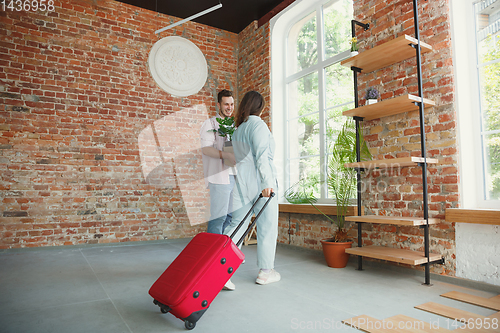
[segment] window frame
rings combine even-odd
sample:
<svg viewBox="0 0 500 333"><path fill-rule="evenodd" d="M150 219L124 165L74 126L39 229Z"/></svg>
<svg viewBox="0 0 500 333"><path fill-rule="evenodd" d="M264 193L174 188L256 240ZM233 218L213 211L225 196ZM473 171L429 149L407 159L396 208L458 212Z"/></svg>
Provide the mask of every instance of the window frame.
<svg viewBox="0 0 500 333"><path fill-rule="evenodd" d="M337 106L327 108L325 100L326 94L326 69L330 66L339 63L350 56L350 49L326 59L324 47L325 36L324 31L324 14L323 7L333 0L318 0L312 3L306 0L296 2L271 20L271 74L272 125L272 129L276 143L276 160L279 171L280 197L280 201L284 202L283 195L285 190L291 186L289 164L290 152L288 126L289 117L287 112L288 98L287 90L289 84L313 73L318 73L318 111L313 111L319 113L320 150L319 155L320 159L321 195L317 203L334 204L334 198L328 198L328 188L326 180L327 168L326 158L328 154L326 144L326 129L325 116L327 111ZM315 11L317 34L317 50L318 58L316 63L307 68L289 74L289 55L287 51L289 47L289 35L295 25L312 14Z"/></svg>
<svg viewBox="0 0 500 333"><path fill-rule="evenodd" d="M465 0L451 3L452 33L452 42L455 77L456 94L455 103L457 111L458 123L460 182L461 202L462 208L500 209L500 200L488 200L484 199L485 189L485 169L483 156L484 150L482 139L482 125L480 85L478 62L475 20L473 6L479 0Z"/></svg>

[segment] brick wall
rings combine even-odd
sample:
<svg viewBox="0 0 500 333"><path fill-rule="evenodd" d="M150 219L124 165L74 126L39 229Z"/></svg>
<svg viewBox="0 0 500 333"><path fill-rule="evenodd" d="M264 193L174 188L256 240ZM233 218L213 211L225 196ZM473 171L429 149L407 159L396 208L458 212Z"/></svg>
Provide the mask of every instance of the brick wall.
<svg viewBox="0 0 500 333"><path fill-rule="evenodd" d="M218 89L227 88L237 92L237 99L250 90L260 91L268 102L263 118L269 122L270 102L270 28L268 23L258 28L256 21L238 35L193 23L186 23L171 32L189 39L199 46L205 55L209 66L209 80L198 94L185 98L173 97L157 88L149 75L146 64L149 50L158 39L153 32L176 19L112 1L56 2L56 12L49 14L3 13L1 20L0 62L1 130L2 214L0 228L1 248L137 240L147 240L191 236L203 229L205 225L191 226L189 214L199 220L204 206L197 198L206 198L206 190L196 194L196 182L200 180L200 154L192 144L199 134L195 129L207 115L213 115L215 108L214 98ZM457 150L450 36L449 1L419 1L422 39L434 46L434 52L423 57L425 97L436 101L436 107L426 110L426 123L428 156L438 158L441 163L429 169L430 217L444 218L444 208L458 206ZM422 192L418 168L403 168L399 170L371 172L365 183L373 190L362 195L367 213L408 216L421 214ZM412 1L370 0L355 0L355 19L371 23L371 29L366 32L357 31L361 51L406 33L413 36ZM419 155L418 114L410 113L365 123L366 136L375 157ZM319 240L331 233L332 225L321 217L314 215L280 214L280 242L316 249L320 249ZM417 91L414 60L409 60L368 75L360 75L360 95L369 86L376 85L382 92L382 99ZM364 225L365 244L377 244L421 250L423 241L419 228ZM433 272L455 275L454 225L443 222L431 228L431 251L445 255L446 265L432 267Z"/></svg>
<svg viewBox="0 0 500 333"><path fill-rule="evenodd" d="M459 205L458 148L456 128L457 118L454 105L454 80L452 64L450 2L446 0L435 1L419 1L419 11L421 39L433 46L434 51L423 56L422 64L423 74L424 97L436 101L436 106L425 110L427 157L438 158L439 164L428 167L429 199L429 216L441 219L441 223L430 228L431 242L431 252L445 255L446 265L432 265L431 272L455 276L455 225L444 221L445 209ZM363 203L366 214L401 216L422 216L422 184L420 167L406 167L399 169L372 171L364 179ZM370 29L364 33L359 27L357 33L360 52L405 34L414 36L413 10L412 1L404 0L354 0L355 19L362 22L370 22ZM420 137L418 112L412 112L364 122L366 138L374 159L393 157L420 156ZM377 86L383 100L409 93L418 95L416 61L411 59L368 74L359 74L359 90L361 98L368 87ZM280 241L315 249L321 249L320 240L330 234L333 227L322 216L291 214L280 214ZM423 251L423 230L416 227L401 227L390 225L363 224L364 245L378 245ZM351 232L352 238L357 242L355 228Z"/></svg>
<svg viewBox="0 0 500 333"><path fill-rule="evenodd" d="M225 88L237 90L238 35L190 22L156 36L154 31L178 19L109 0L56 1L54 12L2 12L0 18L0 187L1 191L0 248L5 248L151 240L192 236L206 227L205 222L207 190L199 185L203 178L199 141L199 128L204 120L215 113L215 97L218 90ZM158 88L148 72L147 61L150 49L159 38L177 34L192 41L202 50L208 63L209 75L207 82L198 94L184 98L174 97Z"/></svg>
<svg viewBox="0 0 500 333"><path fill-rule="evenodd" d="M266 102L266 106L261 116L271 127L270 114L271 105L270 96L270 24L267 23L259 27L257 21L255 21L239 33L239 46L240 48L238 62L238 94L241 99L246 92L253 90L257 91L262 94Z"/></svg>

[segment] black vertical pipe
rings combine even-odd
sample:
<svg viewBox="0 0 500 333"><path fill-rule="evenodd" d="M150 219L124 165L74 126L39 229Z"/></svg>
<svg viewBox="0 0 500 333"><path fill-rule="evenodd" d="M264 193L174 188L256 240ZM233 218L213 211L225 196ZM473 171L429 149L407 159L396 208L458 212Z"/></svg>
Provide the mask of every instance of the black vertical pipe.
<svg viewBox="0 0 500 333"><path fill-rule="evenodd" d="M360 170L361 169L357 168L357 206L358 216L361 216L362 207L361 192L361 175ZM358 163L361 159L360 148L360 135L359 131L361 118L357 117L354 117L355 121L356 131L356 157ZM359 108L358 83L358 72L361 72L361 69L355 67L351 67L352 72L353 70L354 82L355 108ZM352 38L356 37L355 31L356 25L359 25L366 30L369 28L369 24L364 24L355 20L351 20L351 28ZM356 222L357 226L358 238L358 247L362 247L362 223ZM358 270L362 270L362 256L358 256Z"/></svg>
<svg viewBox="0 0 500 333"><path fill-rule="evenodd" d="M419 103L420 115L420 126L421 148L421 155L424 159L423 164L421 162L423 186L423 211L426 222L424 226L424 239L425 255L427 258L427 262L425 265L425 284L430 286L430 255L429 251L430 243L429 237L428 196L427 169L425 131L424 105L423 100L423 85L422 80L421 57L421 49L419 29L418 10L418 0L413 0L414 21L415 29L415 35L418 42L416 49L417 70L418 78L418 92L421 99Z"/></svg>
<svg viewBox="0 0 500 333"><path fill-rule="evenodd" d="M357 117L354 117L355 121L356 131L356 157L358 163L361 159L360 148L360 135L359 131L361 118ZM359 108L358 83L358 72L361 72L361 69L355 67L351 67L352 72L353 70L354 82L355 108ZM357 168L357 204L358 216L361 216L362 207L361 206L361 173L359 168ZM366 30L370 29L369 28L369 23L364 24L355 20L351 20L351 26L352 38L356 37L355 30L357 24ZM358 247L362 247L362 223L357 222L358 238ZM362 257L358 255L358 270L362 270Z"/></svg>
<svg viewBox="0 0 500 333"><path fill-rule="evenodd" d="M362 207L361 188L361 176L360 169L356 167L357 195L357 212L358 216L361 216ZM355 121L356 133L356 161L360 163L361 159L360 136L359 130L360 128L360 122L361 118L357 117L354 117ZM354 77L355 104L355 108L359 107L359 99L357 86L358 82L357 78L359 69L357 68L352 68ZM358 247L362 247L362 223L356 222L357 226L358 238ZM362 257L358 255L358 270L362 270Z"/></svg>

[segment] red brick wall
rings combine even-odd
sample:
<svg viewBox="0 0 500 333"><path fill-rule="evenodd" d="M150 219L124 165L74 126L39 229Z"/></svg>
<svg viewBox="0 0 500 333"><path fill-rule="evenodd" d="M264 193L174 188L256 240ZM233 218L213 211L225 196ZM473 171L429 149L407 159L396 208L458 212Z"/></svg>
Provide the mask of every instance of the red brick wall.
<svg viewBox="0 0 500 333"><path fill-rule="evenodd" d="M435 107L425 109L427 156L438 159L439 163L428 168L429 196L429 216L441 219L441 223L430 228L431 252L445 255L446 265L433 265L430 271L455 276L455 225L444 221L445 209L459 205L458 146L456 127L457 118L454 105L454 80L452 64L450 2L444 1L418 1L421 37L423 41L432 45L435 50L422 58L424 97L437 102ZM399 169L374 171L364 178L367 191L362 196L366 214L402 216L422 216L422 184L420 167L407 167ZM370 29L364 33L361 27L357 29L357 34L360 52L405 34L414 36L413 10L412 1L378 0L354 0L355 19L362 22L370 22ZM412 112L364 122L367 141L375 159L393 157L420 156L420 138L418 112ZM359 74L359 92L361 98L369 86L377 86L384 100L408 93L418 95L416 68L416 61L411 59L368 74ZM320 250L319 240L330 234L332 226L322 218L312 215L280 214L280 241ZM363 243L423 251L423 231L417 227L363 224ZM351 234L356 241L355 227Z"/></svg>
<svg viewBox="0 0 500 333"><path fill-rule="evenodd" d="M259 28L256 20L239 34L239 42L238 77L238 94L241 99L246 92L253 90L257 91L262 94L266 102L266 106L261 116L271 127L270 112L271 108L270 93L270 24L266 23Z"/></svg>
<svg viewBox="0 0 500 333"><path fill-rule="evenodd" d="M194 42L205 55L209 69L208 81L198 94L184 98L174 97L158 88L148 71L147 62L150 49L159 38L154 31L178 19L109 0L56 1L54 12L2 12L0 18L0 187L1 191L0 248L151 240L191 236L206 228L205 224L191 226L205 221L207 192L201 184L203 180L202 164L199 148L199 129L203 120L214 115L216 91L225 88L237 90L238 35L190 22L163 33L159 36L179 35Z"/></svg>

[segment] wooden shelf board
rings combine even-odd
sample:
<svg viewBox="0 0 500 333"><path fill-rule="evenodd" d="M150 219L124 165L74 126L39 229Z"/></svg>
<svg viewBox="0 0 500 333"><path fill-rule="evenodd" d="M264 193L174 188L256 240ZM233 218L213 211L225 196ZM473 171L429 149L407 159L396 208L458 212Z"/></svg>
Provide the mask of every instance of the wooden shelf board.
<svg viewBox="0 0 500 333"><path fill-rule="evenodd" d="M359 162L355 163L349 163L345 164L345 167L350 168L363 168L367 169L384 168L394 168L410 166L418 166L418 163L423 163L425 159L421 157L410 156L410 157L395 158L389 159L376 160ZM430 158L426 159L427 164L437 164L439 159Z"/></svg>
<svg viewBox="0 0 500 333"><path fill-rule="evenodd" d="M341 114L345 116L351 117L355 116L364 118L364 120L370 120L402 113L419 110L419 106L414 104L417 102L421 102L422 98L421 97L409 94L405 94L394 98L384 100L375 104L367 105L345 111ZM436 102L424 98L423 100L425 107L434 106Z"/></svg>
<svg viewBox="0 0 500 333"><path fill-rule="evenodd" d="M279 203L279 212L284 213L310 214L314 214L321 215L321 213L316 210L311 204L301 204ZM337 216L337 208L335 205L319 204L315 204L316 207L321 210L324 214L328 215L332 215ZM349 206L347 209L347 215L357 215L357 206ZM362 207L362 215L364 211L364 207Z"/></svg>
<svg viewBox="0 0 500 333"><path fill-rule="evenodd" d="M368 50L361 52L357 55L341 62L341 65L351 68L352 67L356 67L361 69L363 73L368 73L408 59L416 56L416 49L409 44L417 45L418 43L417 39L407 35L402 35L402 36ZM421 41L421 53L423 54L432 51L432 46Z"/></svg>
<svg viewBox="0 0 500 333"><path fill-rule="evenodd" d="M383 247L375 246L367 246L363 247L358 247L346 249L345 252L350 254L377 259L406 264L413 265L419 265L427 263L427 258L425 257L423 252L417 252L409 250L400 249ZM430 254L430 262L441 260L441 255L435 254Z"/></svg>
<svg viewBox="0 0 500 333"><path fill-rule="evenodd" d="M452 208L448 208L445 212L445 220L448 222L455 222L472 223L481 224L500 225L500 210L490 209L474 209Z"/></svg>
<svg viewBox="0 0 500 333"><path fill-rule="evenodd" d="M496 296L492 298L486 298L469 294L456 291L451 291L440 296L452 299L471 304L479 306L493 310L500 311L500 299Z"/></svg>
<svg viewBox="0 0 500 333"><path fill-rule="evenodd" d="M413 226L426 225L426 220L421 218L413 217L401 217L387 216L367 215L364 216L346 216L345 220L348 221L357 222L372 223L385 224L398 225ZM441 220L433 218L429 218L429 224L437 224Z"/></svg>

